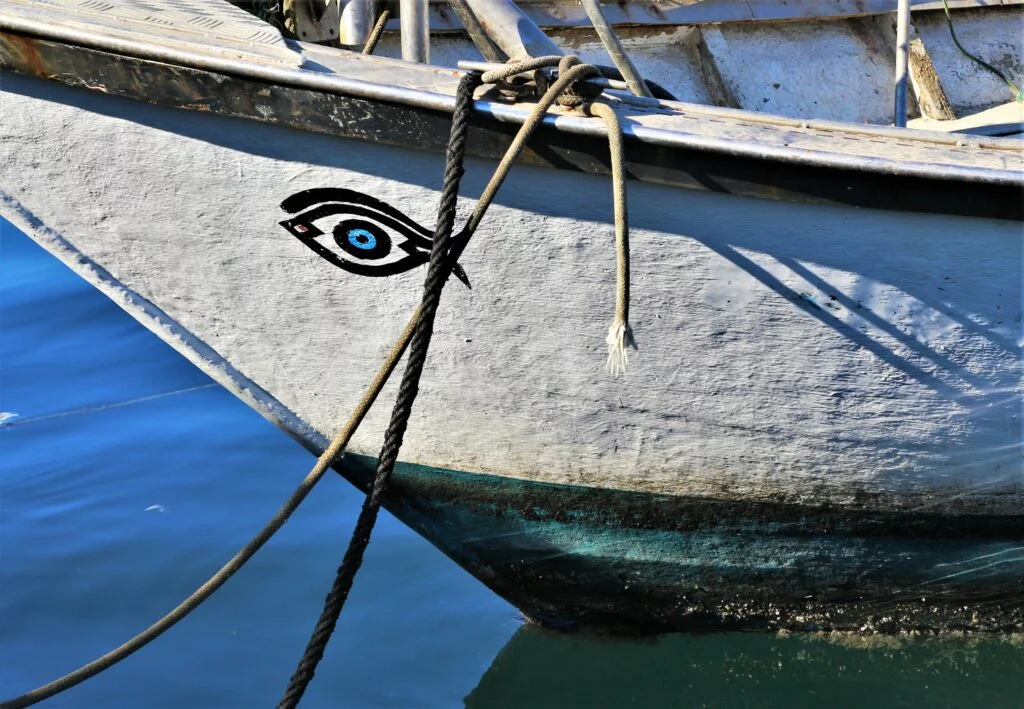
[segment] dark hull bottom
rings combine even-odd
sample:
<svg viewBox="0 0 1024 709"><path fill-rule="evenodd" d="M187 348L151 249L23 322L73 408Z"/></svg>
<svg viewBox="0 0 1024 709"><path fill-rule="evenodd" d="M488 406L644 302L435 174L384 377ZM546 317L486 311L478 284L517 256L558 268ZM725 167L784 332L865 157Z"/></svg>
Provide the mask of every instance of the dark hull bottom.
<svg viewBox="0 0 1024 709"><path fill-rule="evenodd" d="M509 478L400 465L394 477L386 508L531 619L549 627L591 627L633 632L692 630L849 630L869 632L1024 631L1024 516L988 516L853 512L767 503L729 502L529 482ZM347 478L364 488L373 471L374 460L350 454L341 465Z"/></svg>

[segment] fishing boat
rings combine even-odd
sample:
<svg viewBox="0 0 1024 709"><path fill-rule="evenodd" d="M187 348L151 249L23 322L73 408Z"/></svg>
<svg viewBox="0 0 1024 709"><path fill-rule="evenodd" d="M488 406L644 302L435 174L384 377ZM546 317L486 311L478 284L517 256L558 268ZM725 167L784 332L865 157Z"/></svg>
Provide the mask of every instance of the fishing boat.
<svg viewBox="0 0 1024 709"><path fill-rule="evenodd" d="M619 257L622 207L612 192L614 122L574 106L552 106L510 172L445 292L413 413L385 507L536 623L559 628L917 631L1024 630L1024 473L1022 469L1022 292L1024 149L1020 100L1022 3L1011 0L785 2L781 0L585 3L401 0L398 16L381 20L367 0L287 3L287 32L238 7L212 0L5 0L1 8L0 214L272 422L319 454L362 394L419 302L446 161L445 148L462 75L532 58L573 55L594 68L577 86L583 104L600 103L618 117L628 197L628 271ZM458 214L464 218L557 71L547 66L475 90ZM359 488L368 488L388 419L387 406L376 406L333 467ZM627 292L634 351L611 350L615 374L607 372L609 321L626 343L621 293ZM352 51L372 39L384 30L375 54Z"/></svg>

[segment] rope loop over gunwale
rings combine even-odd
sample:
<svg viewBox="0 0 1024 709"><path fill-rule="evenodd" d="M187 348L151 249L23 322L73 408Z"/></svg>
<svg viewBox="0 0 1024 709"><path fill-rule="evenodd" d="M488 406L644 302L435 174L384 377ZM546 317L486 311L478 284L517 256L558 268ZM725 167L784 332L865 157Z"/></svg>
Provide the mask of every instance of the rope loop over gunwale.
<svg viewBox="0 0 1024 709"><path fill-rule="evenodd" d="M396 462L424 364L442 288L485 215L514 162L553 104L572 88L576 97L590 90L578 90L588 77L600 75L600 69L571 57L550 57L512 64L494 75L469 72L460 82L434 242L424 288L424 296L352 413L303 480L272 518L243 548L191 595L156 622L115 649L65 675L34 690L0 703L0 709L23 709L77 685L130 656L186 617L234 575L288 520L332 464L338 460L407 349L412 348L372 486L361 511L351 541L310 642L281 701L280 707L295 707L312 678L362 560L381 503ZM462 231L452 237L459 182L474 88L489 80L494 81L555 64L559 66L558 78L547 87L520 128L476 204ZM625 364L624 347L633 342L628 323L628 228L625 210L625 185L621 127L612 107L595 102L588 109L605 120L609 130L614 185L618 274L615 317L611 330L622 332L615 346L622 348L622 356L613 356L611 331L609 335L609 363Z"/></svg>

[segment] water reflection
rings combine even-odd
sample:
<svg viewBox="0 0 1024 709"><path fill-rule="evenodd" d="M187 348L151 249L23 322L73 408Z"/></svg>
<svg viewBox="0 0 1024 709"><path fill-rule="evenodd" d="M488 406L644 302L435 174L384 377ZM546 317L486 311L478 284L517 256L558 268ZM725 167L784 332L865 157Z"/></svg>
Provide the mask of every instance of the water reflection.
<svg viewBox="0 0 1024 709"><path fill-rule="evenodd" d="M671 635L649 640L627 640L560 634L525 625L513 636L464 702L471 709L511 707L736 707L965 707L982 705L987 709L1024 707L1024 635L916 640L887 637L858 638L849 636L783 636L767 634L736 634Z"/></svg>

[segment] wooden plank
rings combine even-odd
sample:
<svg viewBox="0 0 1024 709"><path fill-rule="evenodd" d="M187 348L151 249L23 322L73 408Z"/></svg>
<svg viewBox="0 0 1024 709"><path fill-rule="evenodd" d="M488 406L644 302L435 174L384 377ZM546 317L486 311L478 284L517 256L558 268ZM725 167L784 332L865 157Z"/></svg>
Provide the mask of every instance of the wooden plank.
<svg viewBox="0 0 1024 709"><path fill-rule="evenodd" d="M911 81L922 115L928 118L938 120L952 120L956 118L943 89L940 78L921 38L916 36L910 43L910 57L909 68Z"/></svg>

